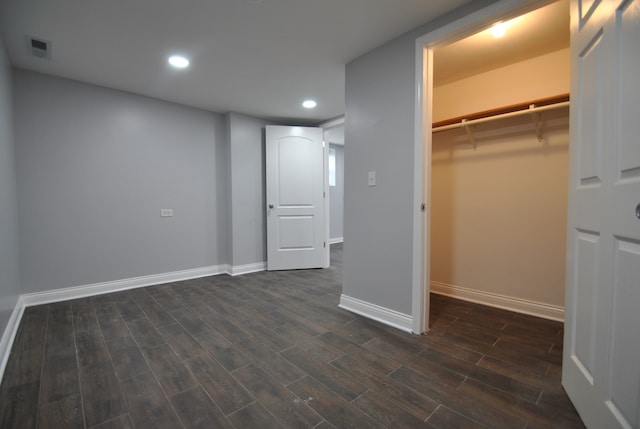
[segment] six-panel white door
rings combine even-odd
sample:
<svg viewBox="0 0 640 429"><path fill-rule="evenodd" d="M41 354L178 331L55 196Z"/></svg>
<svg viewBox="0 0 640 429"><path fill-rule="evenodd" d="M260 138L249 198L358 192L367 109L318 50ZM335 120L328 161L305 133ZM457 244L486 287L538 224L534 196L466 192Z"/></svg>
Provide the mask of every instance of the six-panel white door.
<svg viewBox="0 0 640 429"><path fill-rule="evenodd" d="M323 133L322 128L278 126L266 126L267 236L267 270L318 268L325 266L325 248L326 244L324 170L325 151L323 143Z"/></svg>
<svg viewBox="0 0 640 429"><path fill-rule="evenodd" d="M572 0L571 9L572 102L571 113L571 137L566 309L563 366L563 385L588 428L640 428L640 205L640 83L640 0Z"/></svg>

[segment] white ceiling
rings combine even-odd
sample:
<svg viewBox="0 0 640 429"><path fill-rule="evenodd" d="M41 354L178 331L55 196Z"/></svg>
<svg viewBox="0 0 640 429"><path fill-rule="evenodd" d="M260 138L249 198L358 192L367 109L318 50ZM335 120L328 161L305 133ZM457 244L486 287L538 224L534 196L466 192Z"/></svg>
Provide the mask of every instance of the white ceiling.
<svg viewBox="0 0 640 429"><path fill-rule="evenodd" d="M230 111L292 123L315 123L342 115L344 111L345 64L393 38L464 4L470 0L128 0L0 0L0 27L12 64L16 67L64 77L223 113ZM52 60L43 60L27 54L26 35L50 41L52 45ZM173 70L166 62L168 55L179 53L191 58L191 66L184 70ZM444 76L469 67L453 60L447 67L443 59ZM301 102L307 98L317 99L318 107L312 110L302 109ZM484 55L478 47L458 55L467 59Z"/></svg>
<svg viewBox="0 0 640 429"><path fill-rule="evenodd" d="M435 50L434 57L434 86L444 84L551 52L569 47L570 42L569 21L569 0L560 0L506 22L506 33L502 38L496 39L491 33L491 28L451 44Z"/></svg>
<svg viewBox="0 0 640 429"><path fill-rule="evenodd" d="M232 111L268 118L301 122L317 122L344 114L344 84L346 63L401 34L464 4L470 0L255 0L0 0L0 23L11 61L14 66L158 98L222 113ZM47 61L26 55L25 35L52 41L52 61ZM191 67L181 71L171 69L166 62L168 55L179 52L191 58ZM310 111L303 109L300 103L307 98L316 98L319 107Z"/></svg>

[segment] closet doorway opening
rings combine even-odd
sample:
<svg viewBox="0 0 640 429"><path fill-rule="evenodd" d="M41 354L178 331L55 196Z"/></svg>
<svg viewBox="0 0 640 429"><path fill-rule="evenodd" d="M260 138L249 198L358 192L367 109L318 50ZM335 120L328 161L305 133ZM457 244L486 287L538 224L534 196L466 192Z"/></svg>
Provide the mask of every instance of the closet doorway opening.
<svg viewBox="0 0 640 429"><path fill-rule="evenodd" d="M414 299L421 299L421 309L414 303L414 323L417 309L423 316L421 333L428 329L430 292L557 320L563 319L569 143L569 95L570 85L569 0L560 0L490 13L472 28L453 30L446 35L431 34L432 39L421 45L424 52L424 98L416 101L423 104L423 201L427 204L423 219L421 291L414 290Z"/></svg>

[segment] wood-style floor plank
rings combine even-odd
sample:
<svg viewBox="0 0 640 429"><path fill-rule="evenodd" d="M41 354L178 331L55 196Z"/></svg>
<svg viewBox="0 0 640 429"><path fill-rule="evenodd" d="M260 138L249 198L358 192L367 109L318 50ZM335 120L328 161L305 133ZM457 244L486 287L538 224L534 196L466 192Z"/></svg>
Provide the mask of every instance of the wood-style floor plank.
<svg viewBox="0 0 640 429"><path fill-rule="evenodd" d="M343 372L308 353L300 349L294 347L283 352L282 355L288 360L308 374L326 386L346 400L351 401L366 391L366 388L353 377L347 373Z"/></svg>
<svg viewBox="0 0 640 429"><path fill-rule="evenodd" d="M198 380L200 384L223 412L227 415L238 410L254 401L254 399L244 387L221 365L212 356L200 355L186 361L187 366Z"/></svg>
<svg viewBox="0 0 640 429"><path fill-rule="evenodd" d="M92 428L93 429L135 429L133 422L128 414L125 414L114 419L110 420Z"/></svg>
<svg viewBox="0 0 640 429"><path fill-rule="evenodd" d="M491 427L512 428L518 428L523 429L526 425L526 420L518 416L503 411L500 407L495 404L483 402L481 407L477 406L475 398L463 394L456 389L440 384L435 380L407 368L403 367L391 374L391 377L402 383L442 404L445 404L451 408L471 418Z"/></svg>
<svg viewBox="0 0 640 429"><path fill-rule="evenodd" d="M374 368L362 363L350 356L346 355L330 363L332 365L346 373L352 374L358 381L364 385L371 391L383 395L386 401L396 407L400 407L412 414L421 420L425 420L438 405L438 402L422 394L400 382L382 374Z"/></svg>
<svg viewBox="0 0 640 429"><path fill-rule="evenodd" d="M444 406L439 406L431 415L428 419L427 422L433 426L440 429L483 429L487 427Z"/></svg>
<svg viewBox="0 0 640 429"><path fill-rule="evenodd" d="M27 429L36 427L36 420L38 409L38 398L40 382L32 382L26 384L14 386L6 386L4 383L0 396L1 411L0 418L0 427L5 428L22 428Z"/></svg>
<svg viewBox="0 0 640 429"><path fill-rule="evenodd" d="M124 381L122 386L130 414L136 427L141 428L173 429L183 427L157 381L151 372L148 372Z"/></svg>
<svg viewBox="0 0 640 429"><path fill-rule="evenodd" d="M184 392L178 394L171 398L171 403L185 427L197 429L207 429L214 428L225 429L227 428L232 429L233 427L229 421L202 388L198 386Z"/></svg>
<svg viewBox="0 0 640 429"><path fill-rule="evenodd" d="M383 427L399 429L411 429L418 428L433 429L433 426L391 402L383 395L368 391L351 402L358 408L384 425Z"/></svg>
<svg viewBox="0 0 640 429"><path fill-rule="evenodd" d="M80 368L80 382L86 422L89 427L97 425L122 415L128 411L120 388L120 384L110 361L107 361Z"/></svg>
<svg viewBox="0 0 640 429"><path fill-rule="evenodd" d="M37 427L44 429L56 429L60 428L71 429L83 429L85 426L82 413L82 404L80 395L74 394L61 399L49 402L40 406L38 412Z"/></svg>
<svg viewBox="0 0 640 429"><path fill-rule="evenodd" d="M229 417L235 428L253 428L276 429L282 429L283 427L259 402L253 402L229 416Z"/></svg>
<svg viewBox="0 0 640 429"><path fill-rule="evenodd" d="M196 387L197 382L182 360L178 356L167 343L153 348L147 348L143 349L143 353L148 363L165 392L168 397L171 397L186 390Z"/></svg>
<svg viewBox="0 0 640 429"><path fill-rule="evenodd" d="M288 428L314 427L322 421L323 419L309 407L307 403L299 398L255 364L250 365L236 370L232 373L251 393L282 425Z"/></svg>
<svg viewBox="0 0 640 429"><path fill-rule="evenodd" d="M234 277L220 275L26 308L18 329L0 388L0 428L56 427L92 429L191 428L415 428L442 429L584 427L561 385L563 324L437 295L431 295L431 332L421 336L411 335L338 308L342 278L342 245L332 245L330 269L263 272Z"/></svg>
<svg viewBox="0 0 640 429"><path fill-rule="evenodd" d="M115 371L120 380L124 380L133 377L149 371L148 365L144 357L142 352L135 341L132 336L128 335L115 338L107 342L107 344Z"/></svg>
<svg viewBox="0 0 640 429"><path fill-rule="evenodd" d="M319 414L336 427L339 428L347 427L352 428L365 428L369 429L385 427L383 423L369 416L325 386L314 378L310 376L306 376L287 387L303 400Z"/></svg>

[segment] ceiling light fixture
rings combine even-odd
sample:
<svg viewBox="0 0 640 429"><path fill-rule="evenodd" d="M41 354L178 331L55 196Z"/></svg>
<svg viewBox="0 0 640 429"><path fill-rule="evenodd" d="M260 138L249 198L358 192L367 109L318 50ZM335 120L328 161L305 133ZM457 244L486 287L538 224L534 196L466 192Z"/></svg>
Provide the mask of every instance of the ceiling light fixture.
<svg viewBox="0 0 640 429"><path fill-rule="evenodd" d="M170 57L169 57L168 61L170 65L171 65L176 68L184 68L188 67L190 63L188 59L182 56L175 55Z"/></svg>
<svg viewBox="0 0 640 429"><path fill-rule="evenodd" d="M304 108L311 109L316 107L317 105L316 101L312 100L308 99L310 100L305 100L302 104Z"/></svg>
<svg viewBox="0 0 640 429"><path fill-rule="evenodd" d="M494 25L492 29L492 34L494 38L499 38L503 37L506 33L506 24L504 23L499 23L495 25Z"/></svg>

